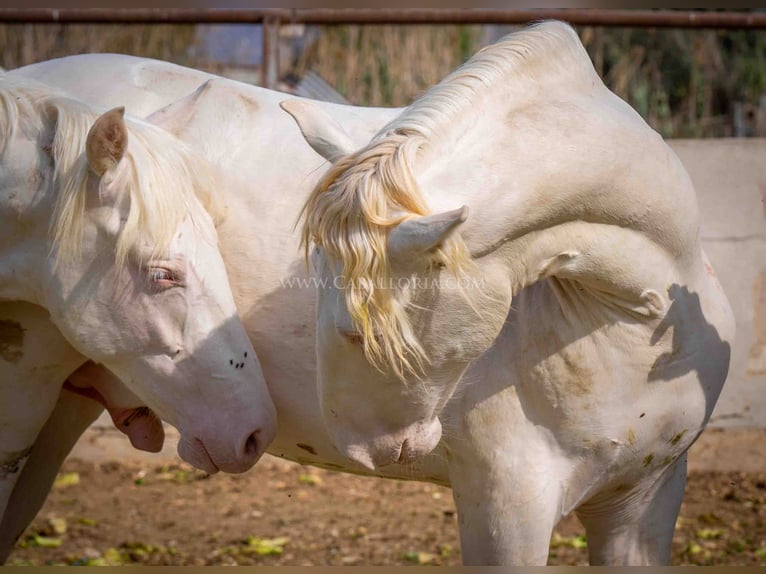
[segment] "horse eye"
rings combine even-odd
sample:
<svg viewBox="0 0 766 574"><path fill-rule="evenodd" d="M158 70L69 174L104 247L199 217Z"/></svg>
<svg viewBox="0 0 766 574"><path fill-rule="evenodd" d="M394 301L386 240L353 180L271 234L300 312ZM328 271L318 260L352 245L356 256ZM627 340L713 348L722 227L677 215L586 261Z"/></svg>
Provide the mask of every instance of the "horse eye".
<svg viewBox="0 0 766 574"><path fill-rule="evenodd" d="M362 333L355 331L348 331L343 333L343 336L350 342L356 345L363 345L364 341L364 337L363 337Z"/></svg>
<svg viewBox="0 0 766 574"><path fill-rule="evenodd" d="M152 268L149 273L149 278L152 283L176 283L175 278L172 272L166 269L158 268Z"/></svg>
<svg viewBox="0 0 766 574"><path fill-rule="evenodd" d="M350 342L356 345L363 346L365 341L362 333L357 331L347 331L343 332L343 336ZM374 336L375 341L380 345L383 341L382 335L376 333Z"/></svg>

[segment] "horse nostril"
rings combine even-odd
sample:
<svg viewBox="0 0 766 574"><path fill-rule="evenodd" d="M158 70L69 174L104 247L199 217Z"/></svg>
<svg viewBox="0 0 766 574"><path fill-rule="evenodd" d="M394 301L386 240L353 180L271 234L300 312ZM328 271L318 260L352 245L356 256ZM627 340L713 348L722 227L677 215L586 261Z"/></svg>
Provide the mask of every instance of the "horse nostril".
<svg viewBox="0 0 766 574"><path fill-rule="evenodd" d="M257 456L258 452L258 443L257 434L261 431L257 430L250 434L245 443L244 448L244 454L249 457Z"/></svg>

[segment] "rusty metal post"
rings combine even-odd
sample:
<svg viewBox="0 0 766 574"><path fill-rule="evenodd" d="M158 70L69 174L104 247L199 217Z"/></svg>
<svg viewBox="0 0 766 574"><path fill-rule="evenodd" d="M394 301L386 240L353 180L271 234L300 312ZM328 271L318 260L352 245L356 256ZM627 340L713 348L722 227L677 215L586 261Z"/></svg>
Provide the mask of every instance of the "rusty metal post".
<svg viewBox="0 0 766 574"><path fill-rule="evenodd" d="M263 19L262 30L263 47L262 60L262 86L268 89L276 90L279 78L279 54L280 32L280 20L278 16L274 15L268 15Z"/></svg>
<svg viewBox="0 0 766 574"><path fill-rule="evenodd" d="M657 10L578 8L524 9L430 9L416 8L408 9L354 8L338 9L316 8L217 9L203 8L160 9L78 8L0 8L0 22L39 23L45 22L72 23L259 23L273 16L283 23L323 24L327 25L346 24L523 24L543 19L561 19L577 25L636 27L746 29L766 29L766 12L703 11L695 10L676 11L661 9Z"/></svg>

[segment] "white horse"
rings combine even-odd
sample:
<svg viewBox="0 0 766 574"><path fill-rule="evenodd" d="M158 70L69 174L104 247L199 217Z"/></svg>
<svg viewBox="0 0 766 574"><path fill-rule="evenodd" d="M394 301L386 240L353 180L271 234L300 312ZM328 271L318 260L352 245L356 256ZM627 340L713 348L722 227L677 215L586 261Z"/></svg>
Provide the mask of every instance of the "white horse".
<svg viewBox="0 0 766 574"><path fill-rule="evenodd" d="M415 102L358 151L346 150L313 191L304 208L303 241L318 245L313 257L320 284L317 315L318 385L324 418L339 450L368 468L421 458L442 443L442 421L448 423L450 477L462 519L461 537L469 561L541 563L546 558L551 530L563 514L576 509L587 531L592 562L666 563L685 482L685 453L708 421L727 374L734 329L732 311L701 250L695 189L677 157L639 115L603 85L573 29L549 22L514 35L486 49Z"/></svg>
<svg viewBox="0 0 766 574"><path fill-rule="evenodd" d="M91 108L28 79L0 75L0 506L3 510L38 435L54 409L63 383L69 376L74 388L86 376L93 396L111 404L115 423L127 430L137 447L157 449L158 420L133 409L147 405L180 430L179 455L205 471L243 472L256 462L275 433L275 414L256 355L238 316L217 242L213 219L205 207L222 211L223 204L212 196L219 186L230 184L209 164L163 130L146 122L126 118L119 107L99 116ZM99 371L89 359L115 372L126 385L117 387L108 377L100 384Z"/></svg>
<svg viewBox="0 0 766 574"><path fill-rule="evenodd" d="M685 453L707 422L726 375L733 324L731 311L698 246L695 194L677 158L629 107L604 88L572 29L552 22L511 36L484 51L406 110L370 110L301 101L285 103L314 149L336 163L308 199L304 237L320 244L313 259L319 270L318 349L320 402L314 394L314 290L308 286L292 225L320 172L319 163L296 145L297 134L278 113L279 94L218 79L152 116L162 125L259 190L251 196L228 197L237 214L218 229L232 286L280 414L280 430L269 452L297 461L346 471L451 484L457 507L465 563L545 563L552 526L575 508L586 526L592 563L666 563L685 480ZM118 56L78 56L20 70L109 106L119 94L138 115L167 103L210 76L171 65ZM20 483L12 498L41 500L47 484ZM64 451L74 434L41 447ZM385 122L392 122L368 145L354 154ZM449 283L452 271L463 277L462 290ZM334 446L358 462L352 465Z"/></svg>

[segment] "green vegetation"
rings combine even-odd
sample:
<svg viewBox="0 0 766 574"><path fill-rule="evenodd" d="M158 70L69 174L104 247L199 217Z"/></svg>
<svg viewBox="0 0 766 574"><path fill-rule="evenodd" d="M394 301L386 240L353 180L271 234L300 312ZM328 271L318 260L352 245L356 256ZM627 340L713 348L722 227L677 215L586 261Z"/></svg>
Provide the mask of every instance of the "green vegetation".
<svg viewBox="0 0 766 574"><path fill-rule="evenodd" d="M196 30L194 25L171 25L167 24L147 25L95 24L0 24L0 66L8 70L41 61L80 53L103 52L121 53L168 60L180 64L191 64L191 47L196 43Z"/></svg>
<svg viewBox="0 0 766 574"><path fill-rule="evenodd" d="M611 90L630 103L663 137L766 136L766 34L760 31L578 27L578 32L597 69ZM400 106L409 103L483 47L519 27L466 25L386 25L352 26L340 25L308 28L303 51L284 50L283 55L298 53L294 58L282 58L281 75L303 76L309 69L316 72L354 104L368 106ZM195 59L200 36L195 25L116 25L0 24L0 66L9 69L43 60L84 52L115 52L157 58L216 72L211 63Z"/></svg>
<svg viewBox="0 0 766 574"><path fill-rule="evenodd" d="M578 32L598 71L610 89L627 101L664 137L719 137L739 135L766 135L766 35L758 31L578 27ZM484 46L498 38L497 27L467 26L414 26L327 26L294 65L297 76L310 69L317 72L354 104L378 106L404 106ZM503 27L503 34L512 31L515 27Z"/></svg>

